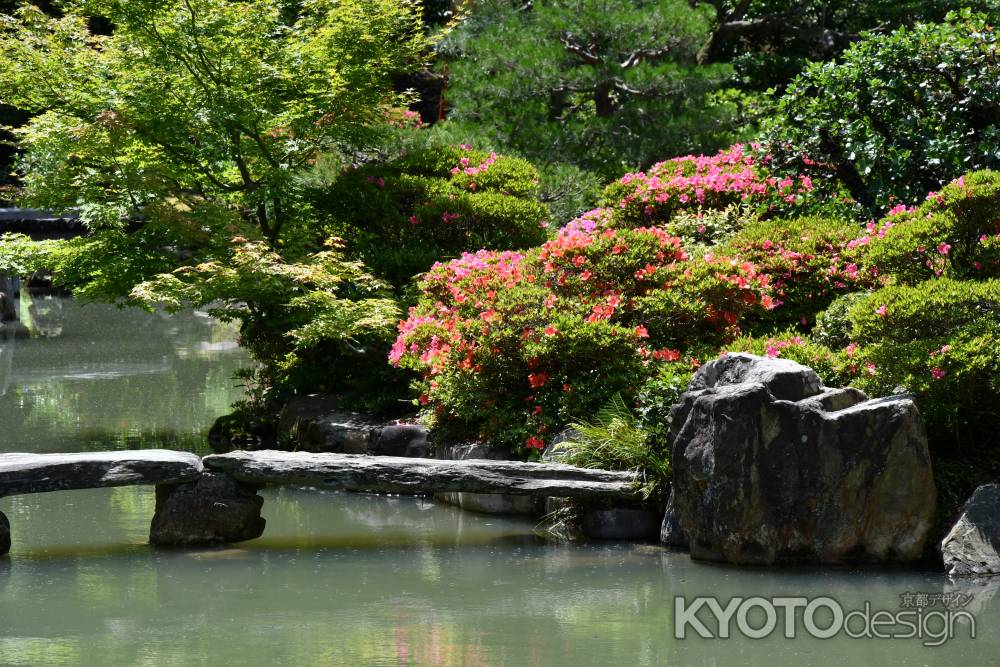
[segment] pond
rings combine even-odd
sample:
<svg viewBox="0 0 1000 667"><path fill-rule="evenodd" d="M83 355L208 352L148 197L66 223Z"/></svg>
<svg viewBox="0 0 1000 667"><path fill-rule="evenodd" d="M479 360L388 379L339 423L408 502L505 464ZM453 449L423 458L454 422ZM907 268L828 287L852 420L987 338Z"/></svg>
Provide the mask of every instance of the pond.
<svg viewBox="0 0 1000 667"><path fill-rule="evenodd" d="M568 544L542 540L532 521L466 513L425 498L345 494L303 489L266 490L264 512L269 525L263 538L227 549L157 550L145 544L154 503L152 489L130 487L1 498L0 507L12 523L13 549L0 563L0 665L559 665L841 665L845 664L994 665L1000 652L1000 597L994 597L997 584L957 589L938 573L904 570L739 569L699 563L655 545L598 543ZM204 452L206 428L241 393L232 374L248 361L234 343L235 331L198 312L170 316L75 302L60 296L23 294L21 308L35 337L3 340L0 355L0 450L37 452L162 447ZM779 630L765 639L674 639L674 596L753 596L830 596L848 608L900 609L906 593L956 592L970 594L978 632L974 641L961 626L945 645L928 649L917 639L784 638Z"/></svg>

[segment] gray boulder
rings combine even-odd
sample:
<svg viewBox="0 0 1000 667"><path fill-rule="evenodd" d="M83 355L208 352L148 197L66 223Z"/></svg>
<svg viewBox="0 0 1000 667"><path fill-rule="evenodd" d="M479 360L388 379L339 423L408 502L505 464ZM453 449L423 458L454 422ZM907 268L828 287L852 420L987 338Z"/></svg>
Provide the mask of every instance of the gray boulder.
<svg viewBox="0 0 1000 667"><path fill-rule="evenodd" d="M674 495L678 522L688 537L693 558L743 564L881 562L903 562L919 559L933 519L936 493L922 420L913 401L901 396L870 400L858 390L825 388L814 371L789 360L731 354L703 366L670 414Z"/></svg>
<svg viewBox="0 0 1000 667"><path fill-rule="evenodd" d="M369 453L377 455L417 458L429 457L430 449L429 430L422 425L401 423L402 424L392 424L382 427L370 448Z"/></svg>
<svg viewBox="0 0 1000 667"><path fill-rule="evenodd" d="M562 443L580 438L580 433L577 429L571 428L567 428L554 436L543 452L542 459L548 461L558 461L566 457L566 453L558 448Z"/></svg>
<svg viewBox="0 0 1000 667"><path fill-rule="evenodd" d="M279 435L292 437L300 451L314 452L366 454L382 425L363 414L341 409L335 397L319 394L294 397L287 403L280 414L278 428Z"/></svg>
<svg viewBox="0 0 1000 667"><path fill-rule="evenodd" d="M10 532L10 526L7 517L0 511L0 557L8 553L11 545Z"/></svg>
<svg viewBox="0 0 1000 667"><path fill-rule="evenodd" d="M1000 574L1000 510L1000 484L989 484L978 487L963 507L960 517L942 542L941 548L946 571L952 575L989 575Z"/></svg>
<svg viewBox="0 0 1000 667"><path fill-rule="evenodd" d="M291 439L296 450L317 453L369 454L418 458L429 456L431 447L428 428L417 424L395 423L385 424L371 416L343 409L337 397L323 393L292 397L282 409L278 424L278 435Z"/></svg>
<svg viewBox="0 0 1000 667"><path fill-rule="evenodd" d="M207 472L196 481L177 485L161 485L156 488L156 507L150 530L150 543L163 546L190 546L238 542L261 537L266 522L260 515L263 500L255 491L240 484L227 475L221 473Z"/></svg>

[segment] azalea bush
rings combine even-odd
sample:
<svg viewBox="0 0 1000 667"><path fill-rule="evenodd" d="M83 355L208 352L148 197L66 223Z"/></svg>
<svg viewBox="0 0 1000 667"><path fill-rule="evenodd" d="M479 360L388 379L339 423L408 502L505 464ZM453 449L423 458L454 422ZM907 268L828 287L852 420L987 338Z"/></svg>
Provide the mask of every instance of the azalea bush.
<svg viewBox="0 0 1000 667"><path fill-rule="evenodd" d="M435 267L421 280L419 301L402 324L390 358L393 363L421 372L418 389L427 419L445 436L483 438L523 451L543 448L555 429L595 413L616 392L633 397L660 364L698 365L690 351L717 345L737 334L740 321L750 313L773 307L766 280L752 264L720 255L691 257L678 239L657 228L583 230L589 221L575 221L545 245L525 253L481 251Z"/></svg>
<svg viewBox="0 0 1000 667"><path fill-rule="evenodd" d="M317 188L312 201L323 217L322 233L347 239L348 251L364 260L369 268L398 288L439 259L479 248L510 249L536 246L546 239L549 211L537 200L539 175L528 161L476 150L464 145L434 147L416 151L391 161L346 170L330 186Z"/></svg>
<svg viewBox="0 0 1000 667"><path fill-rule="evenodd" d="M718 252L735 255L755 264L760 272L769 277L776 303L783 306L766 312L754 326L776 326L799 325L801 332L808 331L815 322L816 314L825 309L837 296L878 285L877 272L860 265L858 260L850 256L850 247L858 237L858 225L852 221L826 216L810 216L799 218L775 218L751 222L720 244Z"/></svg>

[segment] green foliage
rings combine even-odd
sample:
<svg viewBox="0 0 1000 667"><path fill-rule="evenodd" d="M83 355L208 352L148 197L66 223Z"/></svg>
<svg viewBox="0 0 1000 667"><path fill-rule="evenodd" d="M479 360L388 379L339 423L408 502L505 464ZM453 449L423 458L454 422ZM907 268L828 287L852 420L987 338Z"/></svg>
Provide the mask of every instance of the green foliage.
<svg viewBox="0 0 1000 667"><path fill-rule="evenodd" d="M997 36L986 16L965 12L951 14L942 24L920 24L887 34L869 35L846 50L842 60L811 64L788 88L768 121L768 143L777 165L802 170L818 178L844 185L855 199L871 212L887 209L895 201L917 203L926 193L970 170L1000 166L998 110L1000 106L1000 90L994 84L1000 74L995 56Z"/></svg>
<svg viewBox="0 0 1000 667"><path fill-rule="evenodd" d="M4 20L0 37L0 100L38 114L15 132L26 152L20 165L27 204L58 211L80 206L84 220L94 227L117 227L137 213L149 218L148 205L174 201L193 208L206 200L231 210L235 218L250 219L274 243L288 221L300 215L295 174L322 150L365 143L385 117L390 74L416 61L424 44L418 16L411 6L387 0L309 0L290 21L281 3L259 1L199 0L176 2L81 0L68 3L62 18L50 18L29 4ZM111 36L91 34L87 19L99 16L116 26Z"/></svg>
<svg viewBox="0 0 1000 667"><path fill-rule="evenodd" d="M265 367L254 381L264 389L290 385L317 389L334 387L348 394L373 373L371 359L365 359L364 347L388 339L401 311L384 284L367 274L362 263L346 260L337 241L330 241L329 248L308 255L298 262L288 262L264 243L234 238L231 254L223 261L210 260L191 266L184 266L136 285L130 298L149 306L162 305L173 311L190 306L207 307L209 312L224 321L237 320L241 323L241 341ZM318 384L312 376L319 371L326 384ZM314 361L322 358L326 363L318 370ZM384 367L384 360L373 368Z"/></svg>
<svg viewBox="0 0 1000 667"><path fill-rule="evenodd" d="M523 6L505 0L477 3L471 17L443 44L443 54L448 60L450 118L472 135L542 162L567 162L609 177L665 154L673 154L709 145L723 145L733 139L735 103L719 91L731 72L726 65L697 66L695 56L710 30L712 11L706 7L693 8L681 0L546 0Z"/></svg>
<svg viewBox="0 0 1000 667"><path fill-rule="evenodd" d="M539 165L539 199L548 205L553 223L559 224L572 219L594 208L601 196L604 184L597 174L567 163L550 162Z"/></svg>
<svg viewBox="0 0 1000 667"><path fill-rule="evenodd" d="M888 286L857 299L845 309L843 327L848 331L850 359L848 372L856 377L853 383L873 395L885 395L900 386L915 394L931 435L932 446L949 455L948 450L976 450L994 441L1000 418L996 400L1000 384L1000 280L974 281L937 278L911 286Z"/></svg>
<svg viewBox="0 0 1000 667"><path fill-rule="evenodd" d="M996 10L996 0L802 0L792 3L782 0L711 0L707 3L717 8L716 28L700 54L700 60L707 62L723 61L732 63L742 89L763 91L770 87L782 88L812 61L833 61L867 30L885 32L920 21L939 21L950 11L970 7L980 10Z"/></svg>
<svg viewBox="0 0 1000 667"><path fill-rule="evenodd" d="M919 208L885 217L876 233L863 238L865 245L860 248L863 261L874 270L892 276L895 281L913 284L938 276L965 279L981 279L1000 276L1000 172L974 172L950 184L937 193L931 193Z"/></svg>
<svg viewBox="0 0 1000 667"><path fill-rule="evenodd" d="M664 501L669 492L671 471L668 451L651 447L648 436L620 393L616 394L591 420L572 423L570 437L554 447L561 461L582 467L615 470L628 470L638 472L641 494L645 500Z"/></svg>
<svg viewBox="0 0 1000 667"><path fill-rule="evenodd" d="M346 238L350 252L362 258L375 273L397 287L405 285L414 275L427 269L437 260L481 247L508 249L537 245L545 239L548 211L537 199L538 174L527 161L453 146L445 146L416 151L389 162L348 170L328 187L318 189L313 199L316 209L322 212L325 233Z"/></svg>

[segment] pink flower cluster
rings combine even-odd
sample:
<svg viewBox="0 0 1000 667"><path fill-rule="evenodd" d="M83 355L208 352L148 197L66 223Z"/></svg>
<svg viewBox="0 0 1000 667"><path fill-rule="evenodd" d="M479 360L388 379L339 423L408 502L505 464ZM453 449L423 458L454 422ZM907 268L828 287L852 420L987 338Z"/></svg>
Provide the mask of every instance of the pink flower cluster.
<svg viewBox="0 0 1000 667"><path fill-rule="evenodd" d="M451 169L452 175L463 174L471 176L475 176L484 172L495 163L498 158L496 152L491 152L489 156L480 164L475 166L470 166L471 162L468 157L462 157L459 162L459 165Z"/></svg>
<svg viewBox="0 0 1000 667"><path fill-rule="evenodd" d="M653 217L660 213L670 214L675 210L691 207L723 208L730 204L739 202L768 203L771 209L783 204L796 204L801 196L813 189L813 182L808 176L784 177L769 175L765 168L767 159L760 160L752 153L760 148L752 143L749 153L744 144L737 144L712 156L692 155L670 159L656 164L646 172L628 173L618 181L629 190L618 203L619 208L638 207L645 216Z"/></svg>

